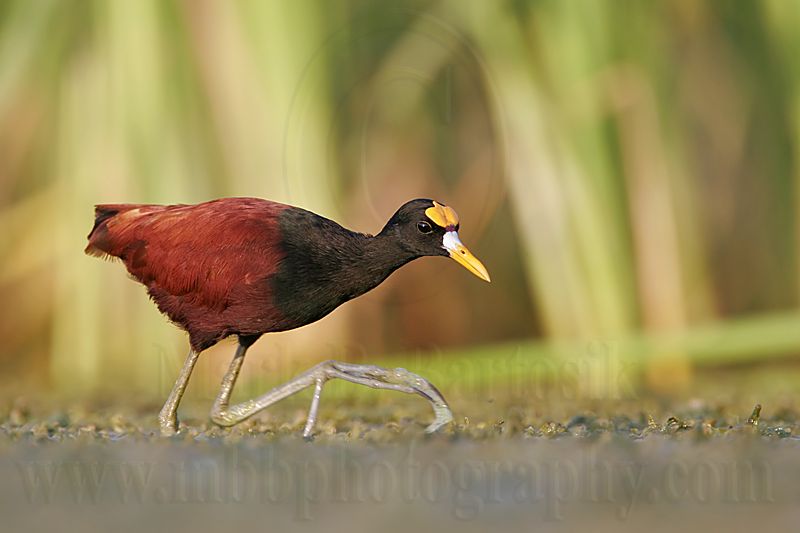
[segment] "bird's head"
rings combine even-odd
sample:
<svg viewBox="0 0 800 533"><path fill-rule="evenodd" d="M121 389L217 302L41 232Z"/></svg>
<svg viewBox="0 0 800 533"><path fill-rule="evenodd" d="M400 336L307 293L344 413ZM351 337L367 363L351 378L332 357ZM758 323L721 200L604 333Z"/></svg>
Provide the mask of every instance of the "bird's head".
<svg viewBox="0 0 800 533"><path fill-rule="evenodd" d="M404 249L416 256L448 256L480 278L489 282L490 277L485 267L461 242L458 235L460 225L458 216L452 208L429 199L417 199L405 203L391 218L382 231L383 235L391 234L396 238Z"/></svg>

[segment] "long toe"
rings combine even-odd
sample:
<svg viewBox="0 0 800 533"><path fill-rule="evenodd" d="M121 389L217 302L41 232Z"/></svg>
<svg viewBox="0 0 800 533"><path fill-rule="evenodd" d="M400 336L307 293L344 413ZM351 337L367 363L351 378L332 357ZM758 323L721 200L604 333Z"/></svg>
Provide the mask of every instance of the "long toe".
<svg viewBox="0 0 800 533"><path fill-rule="evenodd" d="M425 433L433 433L450 423L453 419L453 415L449 407L445 404L433 403L433 408L435 416L435 420L425 429Z"/></svg>
<svg viewBox="0 0 800 533"><path fill-rule="evenodd" d="M178 423L177 419L163 419L159 419L160 426L160 430L161 436L169 437L174 435L178 433Z"/></svg>

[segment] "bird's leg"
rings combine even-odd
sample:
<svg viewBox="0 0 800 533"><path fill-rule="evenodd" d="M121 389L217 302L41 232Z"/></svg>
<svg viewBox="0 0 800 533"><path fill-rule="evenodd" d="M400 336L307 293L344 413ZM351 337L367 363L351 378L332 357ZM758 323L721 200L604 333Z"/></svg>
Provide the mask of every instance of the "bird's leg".
<svg viewBox="0 0 800 533"><path fill-rule="evenodd" d="M231 417L232 411L229 407L230 398L232 394L233 388L243 365L245 355L248 347L239 343L235 354L223 379L219 393L214 402L211 413L212 421L222 426L229 426L244 419L232 420L226 424L226 421ZM234 409L238 407L243 404L238 404Z"/></svg>
<svg viewBox="0 0 800 533"><path fill-rule="evenodd" d="M323 387L325 382L321 379L318 379L315 384L315 387L310 407L303 433L303 437L307 438L312 434L313 428L316 422L319 404Z"/></svg>
<svg viewBox="0 0 800 533"><path fill-rule="evenodd" d="M246 348L240 345L223 380L220 392L214 403L211 413L211 420L221 426L231 426L246 419L260 411L281 400L313 385L315 389L314 394L303 434L306 438L311 436L316 419L323 385L329 380L337 378L370 387L420 395L430 402L434 410L435 420L426 428L426 432L434 432L452 420L453 416L446 402L439 391L429 382L423 378L402 368L387 369L372 365L362 365L345 363L336 361L327 361L319 364L289 381L252 400L229 406L232 390L242 366Z"/></svg>
<svg viewBox="0 0 800 533"><path fill-rule="evenodd" d="M159 414L159 419L161 434L165 436L170 436L175 434L178 429L177 409L186 388L189 379L199 355L194 349L191 349L185 361L177 379L166 401Z"/></svg>
<svg viewBox="0 0 800 533"><path fill-rule="evenodd" d="M334 361L335 367L349 377L341 377L352 382L361 384L375 388L386 388L403 392L419 394L430 402L436 419L426 428L426 432L431 433L453 420L453 416L445 399L438 389L426 379L403 368L388 369L374 365L367 365L338 362Z"/></svg>

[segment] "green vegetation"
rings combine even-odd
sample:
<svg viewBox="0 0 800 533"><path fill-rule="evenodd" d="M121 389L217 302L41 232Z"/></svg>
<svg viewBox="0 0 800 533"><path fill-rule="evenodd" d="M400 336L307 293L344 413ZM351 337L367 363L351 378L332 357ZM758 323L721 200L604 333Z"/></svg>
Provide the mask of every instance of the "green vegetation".
<svg viewBox="0 0 800 533"><path fill-rule="evenodd" d="M687 385L694 369L795 357L800 353L800 64L797 33L800 11L797 2L582 1L406 2L400 7L362 1L235 2L6 0L0 3L0 294L3 374L82 396L101 390L161 399L167 370L182 358L185 341L120 269L81 255L94 203L118 201L165 203L193 202L224 195L262 196L307 207L365 231L374 231L396 206L415 195L441 198L460 212L465 240L492 272L493 284L487 287L435 260L408 267L379 289L312 327L261 341L254 350L249 390L261 390L273 360L298 366L334 356L377 361L386 354L429 353L429 358L389 357L445 383L464 379L451 368L469 368L476 380L500 380L546 359L556 371L595 345L607 346L620 365L635 364L635 385ZM231 346L224 345L207 362L203 394L211 394L220 377L210 365L226 366Z"/></svg>

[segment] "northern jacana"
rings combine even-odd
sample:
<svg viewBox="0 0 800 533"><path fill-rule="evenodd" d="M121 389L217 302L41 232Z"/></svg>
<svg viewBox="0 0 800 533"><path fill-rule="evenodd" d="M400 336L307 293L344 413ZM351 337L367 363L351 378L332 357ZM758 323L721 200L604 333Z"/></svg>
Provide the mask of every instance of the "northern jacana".
<svg viewBox="0 0 800 533"><path fill-rule="evenodd" d="M211 420L221 426L232 426L276 402L312 385L315 389L303 435L308 438L313 432L322 389L327 380L337 378L372 387L422 395L433 405L435 419L425 430L431 433L452 420L452 413L440 392L425 379L406 370L331 361L322 362L301 375L255 399L230 406L229 401L247 349L265 333L290 330L317 321L343 303L373 289L399 267L422 256L449 256L484 281L490 281L487 270L458 239L459 218L452 208L425 198L404 203L376 236L350 231L333 221L303 209L257 198L227 198L194 205L97 204L86 254L121 259L131 276L143 284L161 312L189 333L191 349L159 417L162 435L174 434L178 430L177 408L199 354L229 335L238 336L238 346L211 411Z"/></svg>

